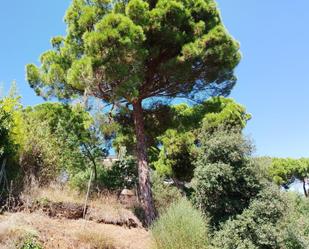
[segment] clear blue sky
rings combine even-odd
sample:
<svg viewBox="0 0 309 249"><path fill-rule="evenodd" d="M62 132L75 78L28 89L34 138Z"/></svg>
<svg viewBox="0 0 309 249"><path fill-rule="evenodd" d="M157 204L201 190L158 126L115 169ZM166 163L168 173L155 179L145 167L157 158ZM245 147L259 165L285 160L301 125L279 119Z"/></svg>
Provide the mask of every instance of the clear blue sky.
<svg viewBox="0 0 309 249"><path fill-rule="evenodd" d="M309 6L309 0L288 1L284 0L218 0L224 22L232 35L240 41L243 58L241 63L237 69L238 83L231 95L246 107L253 117L245 131L255 140L258 155L285 156L296 157L309 156L309 32L308 28L309 20L308 10ZM2 1L0 11L0 81L7 89L11 81L16 80L25 105L30 105L42 102L40 98L36 97L25 81L25 65L30 62L37 62L40 54L50 48L49 41L51 37L65 32L65 26L63 22L64 13L70 2L69 0L12 0L8 1Z"/></svg>

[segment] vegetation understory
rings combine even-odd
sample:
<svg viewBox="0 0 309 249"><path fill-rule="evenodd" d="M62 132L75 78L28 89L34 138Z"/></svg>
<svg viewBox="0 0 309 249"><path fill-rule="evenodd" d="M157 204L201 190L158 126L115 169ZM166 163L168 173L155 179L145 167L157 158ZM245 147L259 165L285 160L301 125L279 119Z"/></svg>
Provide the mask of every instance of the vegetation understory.
<svg viewBox="0 0 309 249"><path fill-rule="evenodd" d="M75 209L69 210L73 207L83 207L84 200L73 193L69 193L52 188L31 191L31 195L23 195L24 206L18 211L5 212L0 217L0 248L7 249L19 248L70 249L140 249L151 248L152 241L150 232L144 229L132 212L124 207L112 196L96 198L92 198L88 204L88 210L85 219L81 217L67 216L66 214L74 213ZM45 208L56 203L62 203L65 209L54 210L56 213L51 212ZM131 220L136 224L132 227L127 223ZM37 208L33 208L35 202Z"/></svg>
<svg viewBox="0 0 309 249"><path fill-rule="evenodd" d="M151 238L150 233L145 230L140 228L136 229L130 229L113 225L101 224L92 221L82 220L72 220L52 218L40 213L31 213L21 212L19 213L6 213L0 216L0 247L4 249L13 249L22 244L27 237L31 237L46 249L88 249L115 249L143 249L150 248L151 244Z"/></svg>

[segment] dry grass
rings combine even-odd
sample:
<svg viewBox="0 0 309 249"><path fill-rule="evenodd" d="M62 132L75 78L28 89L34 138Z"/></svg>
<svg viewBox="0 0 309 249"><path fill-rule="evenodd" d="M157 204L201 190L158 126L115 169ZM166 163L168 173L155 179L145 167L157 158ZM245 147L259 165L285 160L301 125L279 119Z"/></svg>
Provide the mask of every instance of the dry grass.
<svg viewBox="0 0 309 249"><path fill-rule="evenodd" d="M88 210L86 215L86 219L99 222L99 223L118 224L126 224L126 221L132 220L141 227L142 225L132 212L132 211L127 209L122 205L120 203L115 195L105 193L103 194L96 194L91 196L87 202ZM45 201L57 203L61 202L66 203L74 203L84 205L85 201L85 196L80 195L79 193L71 190L67 188L62 188L57 185L52 185L47 188L41 188L34 186L30 189L27 190L22 193L21 198L24 204L26 211L30 211L28 207L32 207L30 206L37 201L44 203Z"/></svg>
<svg viewBox="0 0 309 249"><path fill-rule="evenodd" d="M122 227L96 223L91 221L79 220L51 219L44 215L37 213L27 214L29 213L21 213L9 214L7 213L0 217L0 249L6 249L17 248L15 247L8 247L14 245L14 241L20 240L26 234L34 234L42 245L44 249L144 249L151 248L152 241L149 232L143 229L127 229ZM12 241L11 245L6 245L8 241Z"/></svg>
<svg viewBox="0 0 309 249"><path fill-rule="evenodd" d="M26 203L30 203L34 201L47 200L54 202L62 202L73 203L84 204L86 196L79 193L78 192L65 187L62 187L58 185L53 184L48 187L41 188L37 186L33 186L29 189L25 190L21 195L22 200ZM105 210L120 210L124 208L119 202L116 196L112 194L105 193L103 194L94 194L89 198L88 203L89 207L94 207L101 208Z"/></svg>
<svg viewBox="0 0 309 249"><path fill-rule="evenodd" d="M19 219L18 219L12 218L14 219L0 219L0 248L3 249L15 249L20 247L27 238L32 237L37 237L38 235L36 231L32 227L25 224L21 223Z"/></svg>
<svg viewBox="0 0 309 249"><path fill-rule="evenodd" d="M132 219L137 219L130 210L125 209L118 201L116 196L108 194L91 196L88 202L87 220L70 220L62 218L50 218L39 211L32 213L28 212L26 207L25 212L13 213L6 213L0 217L0 249L15 249L29 234L35 237L45 249L144 249L151 248L152 239L150 233L141 227L133 229L113 225L103 224L104 222L117 224L121 221ZM85 196L82 196L76 192L54 185L48 188L43 188L33 187L22 194L21 198L25 206L32 204L37 201L45 201L84 204Z"/></svg>
<svg viewBox="0 0 309 249"><path fill-rule="evenodd" d="M89 249L93 248L98 249L116 249L115 244L115 243L112 239L105 236L101 234L88 230L84 230L83 232L78 232L76 236L77 236L78 240L82 243L89 246Z"/></svg>

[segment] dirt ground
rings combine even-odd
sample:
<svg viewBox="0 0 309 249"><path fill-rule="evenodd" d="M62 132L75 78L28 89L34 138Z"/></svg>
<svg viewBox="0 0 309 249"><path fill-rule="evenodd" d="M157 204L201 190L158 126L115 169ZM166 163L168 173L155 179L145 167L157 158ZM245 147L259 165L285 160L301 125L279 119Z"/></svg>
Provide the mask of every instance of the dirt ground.
<svg viewBox="0 0 309 249"><path fill-rule="evenodd" d="M41 213L27 213L21 212L19 213L5 213L4 215L0 215L0 248L7 249L15 248L19 238L26 235L30 234L36 238L40 242L44 249L152 249L152 242L150 233L142 228L127 228L113 225L101 224L92 221L80 220L72 220L51 218Z"/></svg>

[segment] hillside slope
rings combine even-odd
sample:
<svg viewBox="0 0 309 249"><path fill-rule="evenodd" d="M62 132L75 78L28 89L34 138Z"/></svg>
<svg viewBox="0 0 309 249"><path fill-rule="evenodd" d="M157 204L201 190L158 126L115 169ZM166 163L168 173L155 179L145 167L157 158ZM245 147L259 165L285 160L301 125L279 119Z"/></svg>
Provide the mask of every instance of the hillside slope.
<svg viewBox="0 0 309 249"><path fill-rule="evenodd" d="M38 212L32 213L18 212L20 213L6 213L0 216L0 248L5 249L17 248L26 238L30 236L40 243L44 249L144 249L151 248L151 237L149 232L142 228L127 228L113 225L101 224L91 221L81 220L72 220L55 218L51 218L44 214Z"/></svg>

